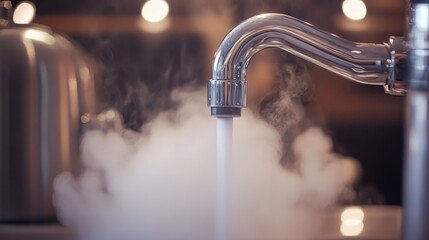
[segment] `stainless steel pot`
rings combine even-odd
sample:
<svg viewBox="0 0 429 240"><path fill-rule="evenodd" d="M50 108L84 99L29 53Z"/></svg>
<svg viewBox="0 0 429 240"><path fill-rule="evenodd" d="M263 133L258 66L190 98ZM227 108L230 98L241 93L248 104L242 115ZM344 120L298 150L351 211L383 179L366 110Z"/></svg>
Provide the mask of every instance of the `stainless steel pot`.
<svg viewBox="0 0 429 240"><path fill-rule="evenodd" d="M97 112L94 77L90 62L79 49L68 40L45 27L33 25L16 25L7 23L0 26L0 182L0 222L35 221L43 221L55 219L55 211L52 205L52 180L60 172L65 171L78 172L80 163L79 158L79 144L81 135L83 131L83 122L89 122L80 119Z"/></svg>

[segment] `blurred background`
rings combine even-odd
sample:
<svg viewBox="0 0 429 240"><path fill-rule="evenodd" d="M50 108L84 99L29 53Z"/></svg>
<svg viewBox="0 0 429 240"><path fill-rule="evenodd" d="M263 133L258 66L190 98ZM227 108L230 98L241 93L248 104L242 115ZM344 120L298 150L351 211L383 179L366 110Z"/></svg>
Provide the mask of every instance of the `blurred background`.
<svg viewBox="0 0 429 240"><path fill-rule="evenodd" d="M387 41L389 36L402 36L404 32L406 5L404 0L354 1L365 4L351 6L351 17L342 0L152 0L91 0L39 0L34 2L12 1L16 9L20 9L27 18L22 20L45 25L73 40L92 56L99 66L98 89L104 108L114 107L122 113L126 127L138 131L145 122L149 121L160 111L175 107L168 95L177 87L197 88L205 86L211 75L212 58L219 44L228 31L243 20L256 14L270 12L283 13L313 24L319 28L355 42L367 42L382 43ZM268 50L260 53L251 61L248 74L249 86L249 99L251 107L260 111L266 101L273 97L279 79L288 78L283 70L285 66L294 65L294 73L301 76L299 80L305 81L303 92L298 97L303 103L312 122L324 127L333 138L336 152L356 158L362 164L363 174L360 182L356 185L357 197L354 203L401 205L403 142L403 122L404 98L385 95L381 87L367 86L352 82L307 62L297 59L284 52ZM32 9L36 9L34 19L30 19Z"/></svg>

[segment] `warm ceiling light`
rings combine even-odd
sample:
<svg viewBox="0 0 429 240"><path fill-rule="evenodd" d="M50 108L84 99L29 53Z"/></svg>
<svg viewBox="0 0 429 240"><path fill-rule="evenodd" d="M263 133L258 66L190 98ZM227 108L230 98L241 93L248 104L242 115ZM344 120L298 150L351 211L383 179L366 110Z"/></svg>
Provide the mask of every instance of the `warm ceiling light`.
<svg viewBox="0 0 429 240"><path fill-rule="evenodd" d="M31 23L34 18L36 11L35 5L32 2L24 1L17 5L17 6L14 11L13 16L13 22L17 24L27 24Z"/></svg>
<svg viewBox="0 0 429 240"><path fill-rule="evenodd" d="M352 20L361 20L365 17L367 13L367 9L365 3L361 0L344 0L342 4L342 8L344 15L348 18Z"/></svg>
<svg viewBox="0 0 429 240"><path fill-rule="evenodd" d="M146 2L145 3L142 8L141 13L142 16L146 21L154 23L159 22L165 19L168 15L169 11L169 7L168 3L164 0L150 0Z"/></svg>

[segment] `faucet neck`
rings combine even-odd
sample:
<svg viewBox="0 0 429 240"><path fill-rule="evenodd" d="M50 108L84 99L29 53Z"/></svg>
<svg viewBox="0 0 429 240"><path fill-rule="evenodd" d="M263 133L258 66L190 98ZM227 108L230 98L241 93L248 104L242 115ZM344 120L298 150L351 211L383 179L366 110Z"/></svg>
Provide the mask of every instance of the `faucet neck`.
<svg viewBox="0 0 429 240"><path fill-rule="evenodd" d="M236 27L225 37L215 55L213 64L212 77L209 83L208 98L208 105L217 112L219 108L239 108L246 107L247 89L246 72L250 59L258 52L267 48L279 48L342 76L360 83L383 86L388 85L385 89L390 93L403 94L403 90L391 91L399 86L395 82L396 78L402 74L396 72L395 66L405 55L398 54L398 44L384 44L354 43L318 29L307 23L289 16L278 14L262 14L244 21Z"/></svg>
<svg viewBox="0 0 429 240"><path fill-rule="evenodd" d="M370 44L354 43L318 29L307 23L289 16L278 14L261 14L245 21L232 30L224 39L215 55L212 75L212 79L223 79L244 80L246 76L246 72L249 61L256 53L266 48L278 48L282 49L352 80L363 83L375 85L384 85L387 78L388 66L387 60L390 59L390 53L384 44Z"/></svg>

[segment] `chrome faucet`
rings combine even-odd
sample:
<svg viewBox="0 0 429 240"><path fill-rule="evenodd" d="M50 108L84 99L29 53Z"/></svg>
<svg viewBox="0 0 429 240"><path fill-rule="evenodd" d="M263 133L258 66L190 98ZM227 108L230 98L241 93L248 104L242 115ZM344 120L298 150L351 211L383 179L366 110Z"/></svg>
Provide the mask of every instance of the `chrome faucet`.
<svg viewBox="0 0 429 240"><path fill-rule="evenodd" d="M211 108L212 115L219 117L233 117L240 116L240 108L246 107L247 101L247 89L246 72L250 59L259 51L268 48L279 48L318 65L326 69L352 80L366 84L385 86L386 92L397 95L403 95L405 91L403 82L399 78L402 74L402 67L405 61L405 50L404 39L391 37L388 43L384 44L354 43L318 29L309 24L289 16L278 14L261 14L245 21L236 27L225 37L215 55L212 72L212 78L209 83L208 90L208 104Z"/></svg>
<svg viewBox="0 0 429 240"><path fill-rule="evenodd" d="M351 80L365 84L384 86L385 92L394 95L406 95L406 118L404 188L403 199L404 205L402 239L420 240L429 239L429 104L429 0L410 0L408 6L409 10L408 37L390 37L386 43L380 44L351 42L321 30L307 23L289 16L278 14L262 14L248 19L237 26L228 33L215 54L212 71L212 78L208 84L208 105L211 109L212 116L224 118L240 117L242 108L247 106L247 89L246 72L250 59L258 52L267 48L279 48Z"/></svg>

